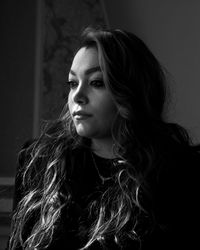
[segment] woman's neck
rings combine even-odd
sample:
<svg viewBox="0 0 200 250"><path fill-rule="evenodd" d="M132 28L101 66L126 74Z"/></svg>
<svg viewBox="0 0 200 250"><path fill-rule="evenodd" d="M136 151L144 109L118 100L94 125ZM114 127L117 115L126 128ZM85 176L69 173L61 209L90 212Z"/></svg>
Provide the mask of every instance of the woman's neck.
<svg viewBox="0 0 200 250"><path fill-rule="evenodd" d="M102 139L92 139L92 143L91 146L93 152L99 156L105 158L111 159L116 158L116 157L113 151L113 146L114 144L112 138L106 138Z"/></svg>

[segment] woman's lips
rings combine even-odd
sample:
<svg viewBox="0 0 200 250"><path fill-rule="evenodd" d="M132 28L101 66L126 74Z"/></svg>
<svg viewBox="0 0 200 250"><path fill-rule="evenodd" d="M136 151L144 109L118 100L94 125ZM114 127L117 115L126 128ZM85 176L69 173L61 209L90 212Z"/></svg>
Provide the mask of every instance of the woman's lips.
<svg viewBox="0 0 200 250"><path fill-rule="evenodd" d="M89 118L90 117L92 116L88 115L76 115L73 117L77 120L85 120Z"/></svg>
<svg viewBox="0 0 200 250"><path fill-rule="evenodd" d="M85 120L91 117L92 115L86 112L82 111L78 111L73 113L73 117L77 120Z"/></svg>

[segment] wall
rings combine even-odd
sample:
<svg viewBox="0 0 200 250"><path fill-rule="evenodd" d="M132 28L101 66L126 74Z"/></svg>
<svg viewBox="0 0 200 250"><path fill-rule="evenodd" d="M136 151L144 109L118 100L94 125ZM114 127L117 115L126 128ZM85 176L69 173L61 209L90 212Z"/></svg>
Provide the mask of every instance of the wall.
<svg viewBox="0 0 200 250"><path fill-rule="evenodd" d="M14 176L16 169L17 155L22 145L28 138L32 137L33 123L33 112L34 90L35 70L34 66L35 60L35 45L36 11L36 1L30 0L11 1L3 0L0 4L1 11L0 20L0 72L0 82L1 86L0 95L0 112L1 116L0 129L0 156L1 160L0 171L0 250L5 248L10 228L10 214L12 207L12 203Z"/></svg>
<svg viewBox="0 0 200 250"><path fill-rule="evenodd" d="M0 108L1 119L0 128L0 155L1 159L0 176L2 177L14 176L16 164L17 154L22 144L26 140L32 136L33 112L34 76L34 63L35 41L35 14L36 2L28 0L22 0L18 1L1 1L1 12L0 29L1 33L0 46L0 62L1 68L0 81L1 85L0 98L1 103Z"/></svg>
<svg viewBox="0 0 200 250"><path fill-rule="evenodd" d="M168 119L177 122L186 127L193 137L195 141L200 141L200 100L199 96L200 92L200 33L199 29L200 19L200 0L166 0L117 0L119 1L111 0L108 1L104 0L104 4L107 12L107 17L112 28L123 28L133 32L142 38L169 72L169 82L171 90L171 98L172 102L169 108L169 112Z"/></svg>

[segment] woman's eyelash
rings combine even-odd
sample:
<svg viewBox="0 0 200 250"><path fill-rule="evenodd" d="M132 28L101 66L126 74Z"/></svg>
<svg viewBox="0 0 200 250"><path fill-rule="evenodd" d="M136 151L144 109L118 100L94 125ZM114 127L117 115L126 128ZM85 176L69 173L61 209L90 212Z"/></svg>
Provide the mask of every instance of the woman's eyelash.
<svg viewBox="0 0 200 250"><path fill-rule="evenodd" d="M104 81L100 79L95 79L97 80L92 80L89 82L89 86L90 85L96 88L100 88L105 86ZM68 82L67 80L67 84L68 84L70 88L74 88L77 87L78 84L79 83L73 80L69 80Z"/></svg>
<svg viewBox="0 0 200 250"><path fill-rule="evenodd" d="M68 84L70 88L72 88L76 86L77 86L78 83L74 82L76 81L70 80L66 82L68 83L66 84Z"/></svg>
<svg viewBox="0 0 200 250"><path fill-rule="evenodd" d="M90 86L91 85L95 87L104 87L105 85L103 81L103 80L96 79L98 80L94 80L90 82Z"/></svg>

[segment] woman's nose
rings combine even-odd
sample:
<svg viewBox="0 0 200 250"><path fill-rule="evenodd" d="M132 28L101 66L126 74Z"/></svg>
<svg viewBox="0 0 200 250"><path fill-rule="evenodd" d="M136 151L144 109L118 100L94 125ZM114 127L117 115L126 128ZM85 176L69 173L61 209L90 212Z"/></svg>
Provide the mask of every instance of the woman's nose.
<svg viewBox="0 0 200 250"><path fill-rule="evenodd" d="M81 105L87 104L89 100L88 97L88 93L86 85L85 87L84 84L80 84L74 93L74 98L73 96L74 102L75 102L79 104L83 104Z"/></svg>

